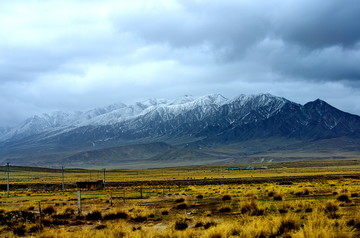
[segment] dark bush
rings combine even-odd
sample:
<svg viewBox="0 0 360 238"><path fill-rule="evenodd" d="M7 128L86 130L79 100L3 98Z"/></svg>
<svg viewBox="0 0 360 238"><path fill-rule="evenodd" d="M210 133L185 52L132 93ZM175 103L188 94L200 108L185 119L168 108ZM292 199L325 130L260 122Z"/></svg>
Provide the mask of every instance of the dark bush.
<svg viewBox="0 0 360 238"><path fill-rule="evenodd" d="M53 215L51 214L55 213L55 208L52 206L48 206L42 210L43 213L49 215Z"/></svg>
<svg viewBox="0 0 360 238"><path fill-rule="evenodd" d="M305 213L309 213L313 211L313 209L311 208L306 208L305 211Z"/></svg>
<svg viewBox="0 0 360 238"><path fill-rule="evenodd" d="M175 225L174 229L177 230L184 230L188 228L188 224L184 221L177 221L175 224Z"/></svg>
<svg viewBox="0 0 360 238"><path fill-rule="evenodd" d="M270 191L268 194L268 197L272 197L276 194L275 193L274 191Z"/></svg>
<svg viewBox="0 0 360 238"><path fill-rule="evenodd" d="M111 213L104 215L103 219L106 220L113 220L117 219L116 214L114 213Z"/></svg>
<svg viewBox="0 0 360 238"><path fill-rule="evenodd" d="M39 232L43 230L43 226L41 225L34 225L30 227L29 230L30 233L34 233Z"/></svg>
<svg viewBox="0 0 360 238"><path fill-rule="evenodd" d="M200 194L195 197L198 199L203 199L203 195Z"/></svg>
<svg viewBox="0 0 360 238"><path fill-rule="evenodd" d="M358 197L358 193L351 193L351 197Z"/></svg>
<svg viewBox="0 0 360 238"><path fill-rule="evenodd" d="M231 196L229 195L225 195L222 197L222 201L227 201L231 200Z"/></svg>
<svg viewBox="0 0 360 238"><path fill-rule="evenodd" d="M168 215L169 213L169 211L162 211L161 214L164 215Z"/></svg>
<svg viewBox="0 0 360 238"><path fill-rule="evenodd" d="M283 208L281 208L280 210L279 208L279 213L282 214L284 214L288 212L288 210Z"/></svg>
<svg viewBox="0 0 360 238"><path fill-rule="evenodd" d="M21 226L13 228L13 231L14 235L19 236L24 236L26 231L25 228L25 226Z"/></svg>
<svg viewBox="0 0 360 238"><path fill-rule="evenodd" d="M35 207L34 206L30 206L30 208L29 206L27 210L30 211L34 211Z"/></svg>
<svg viewBox="0 0 360 238"><path fill-rule="evenodd" d="M176 199L175 202L176 203L182 203L186 200L183 198L178 198L180 199Z"/></svg>
<svg viewBox="0 0 360 238"><path fill-rule="evenodd" d="M207 222L207 223L203 225L204 229L207 229L213 226L216 226L216 223L214 222Z"/></svg>
<svg viewBox="0 0 360 238"><path fill-rule="evenodd" d="M102 215L101 212L97 211L93 211L93 212L88 213L85 218L87 220L100 220L102 219Z"/></svg>
<svg viewBox="0 0 360 238"><path fill-rule="evenodd" d="M101 230L107 228L107 226L105 225L98 225L94 228L97 230Z"/></svg>
<svg viewBox="0 0 360 238"><path fill-rule="evenodd" d="M201 222L197 222L194 227L197 228L202 227L205 225Z"/></svg>
<svg viewBox="0 0 360 238"><path fill-rule="evenodd" d="M139 215L137 215L134 219L133 217L133 221L138 222L143 222L147 220L147 217Z"/></svg>
<svg viewBox="0 0 360 238"><path fill-rule="evenodd" d="M284 181L277 184L281 185L293 185L293 182L288 181Z"/></svg>
<svg viewBox="0 0 360 238"><path fill-rule="evenodd" d="M65 209L64 214L69 214L71 215L75 214L75 210L73 208L69 208L69 207Z"/></svg>
<svg viewBox="0 0 360 238"><path fill-rule="evenodd" d="M309 195L310 193L311 192L307 189L303 190L302 192L300 191L295 193L296 197L297 196Z"/></svg>
<svg viewBox="0 0 360 238"><path fill-rule="evenodd" d="M51 216L55 219L67 219L71 218L71 215L69 214L59 214Z"/></svg>
<svg viewBox="0 0 360 238"><path fill-rule="evenodd" d="M352 219L347 222L347 226L353 227L358 230L360 230L360 222L358 222L353 219Z"/></svg>
<svg viewBox="0 0 360 238"><path fill-rule="evenodd" d="M65 225L69 224L69 221L61 219L54 219L51 223L55 225Z"/></svg>
<svg viewBox="0 0 360 238"><path fill-rule="evenodd" d="M327 203L325 206L325 214L327 214L327 216L331 219L335 219L339 218L339 216L336 212L338 211L339 207L335 204L331 203Z"/></svg>
<svg viewBox="0 0 360 238"><path fill-rule="evenodd" d="M34 217L34 213L26 211L18 210L16 211L12 211L8 212L4 215L1 214L0 219L1 223L6 222L19 222L32 221Z"/></svg>
<svg viewBox="0 0 360 238"><path fill-rule="evenodd" d="M222 213L226 213L231 212L231 208L229 207L224 207L218 210L220 211L218 212Z"/></svg>
<svg viewBox="0 0 360 238"><path fill-rule="evenodd" d="M182 203L178 205L175 207L178 209L186 209L187 208L187 204L186 203Z"/></svg>
<svg viewBox="0 0 360 238"><path fill-rule="evenodd" d="M42 219L41 222L42 225L46 227L48 227L52 225L52 221L48 219Z"/></svg>
<svg viewBox="0 0 360 238"><path fill-rule="evenodd" d="M338 206L332 203L327 203L325 206L325 212L328 213L333 213L337 211L338 211L339 207L338 209Z"/></svg>
<svg viewBox="0 0 360 238"><path fill-rule="evenodd" d="M337 198L338 201L343 202L350 202L350 200L348 196L349 195L344 194L342 195L341 195L338 197Z"/></svg>
<svg viewBox="0 0 360 238"><path fill-rule="evenodd" d="M122 219L126 219L128 217L127 213L123 212L117 212L116 214L117 218Z"/></svg>
<svg viewBox="0 0 360 238"><path fill-rule="evenodd" d="M262 215L264 214L264 210L258 208L256 203L254 202L250 202L252 203L247 203L243 205L240 209L241 214L247 214L253 216L257 216Z"/></svg>
<svg viewBox="0 0 360 238"><path fill-rule="evenodd" d="M273 198L274 201L282 201L283 199L281 195L275 195Z"/></svg>
<svg viewBox="0 0 360 238"><path fill-rule="evenodd" d="M299 230L300 228L300 227L295 221L291 220L286 219L288 220L283 220L281 223L277 233L278 235L282 235L283 233L288 232L294 230Z"/></svg>
<svg viewBox="0 0 360 238"><path fill-rule="evenodd" d="M119 212L115 213L111 213L107 214L102 218L105 220L123 219L126 219L128 217L127 213L123 212Z"/></svg>

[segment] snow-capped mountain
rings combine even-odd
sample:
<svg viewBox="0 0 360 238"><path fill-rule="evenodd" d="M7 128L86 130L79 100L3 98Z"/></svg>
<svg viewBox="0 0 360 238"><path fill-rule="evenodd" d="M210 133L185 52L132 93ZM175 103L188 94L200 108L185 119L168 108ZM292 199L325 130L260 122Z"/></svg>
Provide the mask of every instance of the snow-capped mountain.
<svg viewBox="0 0 360 238"><path fill-rule="evenodd" d="M195 148L221 145L258 138L280 137L293 138L304 140L313 140L346 136L351 137L360 137L360 117L340 111L319 99L304 105L297 104L286 99L268 94L250 95L241 95L230 100L218 94L198 97L187 96L173 100L161 99L152 99L130 105L120 103L84 112L57 112L31 117L15 128L2 130L0 134L0 148L3 154L37 149L41 148L42 153L46 151L63 150L80 151L132 144L161 142L165 142L175 146Z"/></svg>

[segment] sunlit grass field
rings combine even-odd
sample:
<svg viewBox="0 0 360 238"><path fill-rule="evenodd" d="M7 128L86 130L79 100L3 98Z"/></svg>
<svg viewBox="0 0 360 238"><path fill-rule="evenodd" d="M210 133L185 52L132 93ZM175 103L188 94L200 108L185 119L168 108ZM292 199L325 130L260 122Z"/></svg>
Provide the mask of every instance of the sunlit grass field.
<svg viewBox="0 0 360 238"><path fill-rule="evenodd" d="M74 184L78 181L103 180L104 170L86 170L64 169L65 191L62 191L62 170L18 167L10 167L10 189L9 198L6 189L7 167L2 168L3 179L0 203L0 237L160 237L352 237L360 237L360 160L329 160L325 161L240 165L218 165L138 170L105 170L106 186L102 190L81 190L81 207L79 207L77 190ZM226 170L230 167L250 167L268 166L268 169L246 170ZM149 181L164 181L161 183L149 183ZM117 182L125 182L124 186L120 186ZM229 180L235 181L228 185ZM52 186L39 186L45 184Z"/></svg>
<svg viewBox="0 0 360 238"><path fill-rule="evenodd" d="M336 174L351 174L360 172L360 159L352 160L333 160L293 162L274 163L252 164L230 165L195 166L136 170L113 170L110 168L105 168L105 182L141 181L158 180L175 180L198 179L223 178L237 178L260 177L287 176L317 175ZM52 169L25 167L18 167L10 166L10 180L11 184L37 183L54 184L62 182L62 169ZM94 170L70 169L64 168L64 182L67 184L73 184L78 181L104 180L104 170ZM243 169L249 167L260 167L265 165L269 169L245 170L227 170L227 168L236 167ZM4 165L0 170L3 175L3 184L6 184L6 174L7 169Z"/></svg>

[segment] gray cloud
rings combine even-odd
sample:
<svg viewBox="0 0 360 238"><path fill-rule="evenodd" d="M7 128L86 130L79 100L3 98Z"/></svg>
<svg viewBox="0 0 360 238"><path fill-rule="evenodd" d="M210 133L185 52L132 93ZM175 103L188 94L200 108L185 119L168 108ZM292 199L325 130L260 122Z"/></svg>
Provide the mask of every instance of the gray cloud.
<svg viewBox="0 0 360 238"><path fill-rule="evenodd" d="M154 44L168 44L176 48L201 46L208 45L212 52L219 60L230 61L243 61L245 54L253 54L253 50L268 39L283 42L274 48L259 53L270 61L268 62L261 61L257 64L263 63L270 64L275 60L275 70L282 74L286 74L296 78L330 80L359 80L359 70L357 66L359 55L360 28L356 27L360 19L360 5L355 1L311 1L230 1L225 3L221 1L206 2L202 1L182 1L178 4L167 9L164 14L159 14L157 7L148 8L144 11L137 11L131 12L127 15L114 16L115 24L119 31L128 31Z"/></svg>
<svg viewBox="0 0 360 238"><path fill-rule="evenodd" d="M356 26L360 20L360 6L356 0L342 1L338 0L328 1L324 0L314 1L307 0L303 1L291 2L284 3L285 5L284 9L279 9L274 15L273 27L275 34L279 35L284 41L293 42L303 47L306 47L312 49L324 48L334 46L339 46L345 48L351 48L359 42L360 38L360 29Z"/></svg>
<svg viewBox="0 0 360 238"><path fill-rule="evenodd" d="M220 93L230 97L243 93L270 92L302 103L320 97L345 110L360 114L359 102L360 76L360 29L356 26L360 19L360 5L354 0L343 1L337 0L300 1L274 0L265 1L257 0L203 1L178 0L160 1L145 0L123 1L107 0L100 3L96 1L43 1L27 0L1 2L0 16L0 106L4 112L0 114L0 126L14 124L32 114L56 110L83 110L120 101L127 103L151 97L165 97L172 98L186 94L200 95L210 93Z"/></svg>

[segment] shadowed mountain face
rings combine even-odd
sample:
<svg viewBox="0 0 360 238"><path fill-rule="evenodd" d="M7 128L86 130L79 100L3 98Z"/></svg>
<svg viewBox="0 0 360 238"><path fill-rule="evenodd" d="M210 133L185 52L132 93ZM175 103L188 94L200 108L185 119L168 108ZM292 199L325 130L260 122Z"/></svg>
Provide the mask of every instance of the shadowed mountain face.
<svg viewBox="0 0 360 238"><path fill-rule="evenodd" d="M83 164L93 164L96 157L96 165L107 164L119 164L118 162L126 160L127 162L147 160L151 157L155 156L154 160L159 162L159 158L172 157L171 161L176 161L176 154L179 154L179 161L212 161L225 159L232 155L221 153L207 153L203 148L221 148L232 144L269 138L280 138L299 141L314 141L344 137L358 139L360 134L360 117L343 112L318 99L303 105L298 104L285 99L266 94L248 96L242 95L236 98L229 100L220 95L209 95L197 98L188 96L173 101L162 99L155 99L129 106L122 104L117 104L103 108L99 108L86 112L76 112L72 113L58 112L30 118L17 127L0 130L0 154L6 161L27 164L31 164L34 160L43 165L60 164L76 164L79 168ZM113 147L131 146L136 144L144 145L126 156L116 153ZM155 149L156 153L148 153L145 157L146 151L153 151L153 147L160 147L155 142L167 143L162 149ZM80 154L86 152L86 156Z"/></svg>

